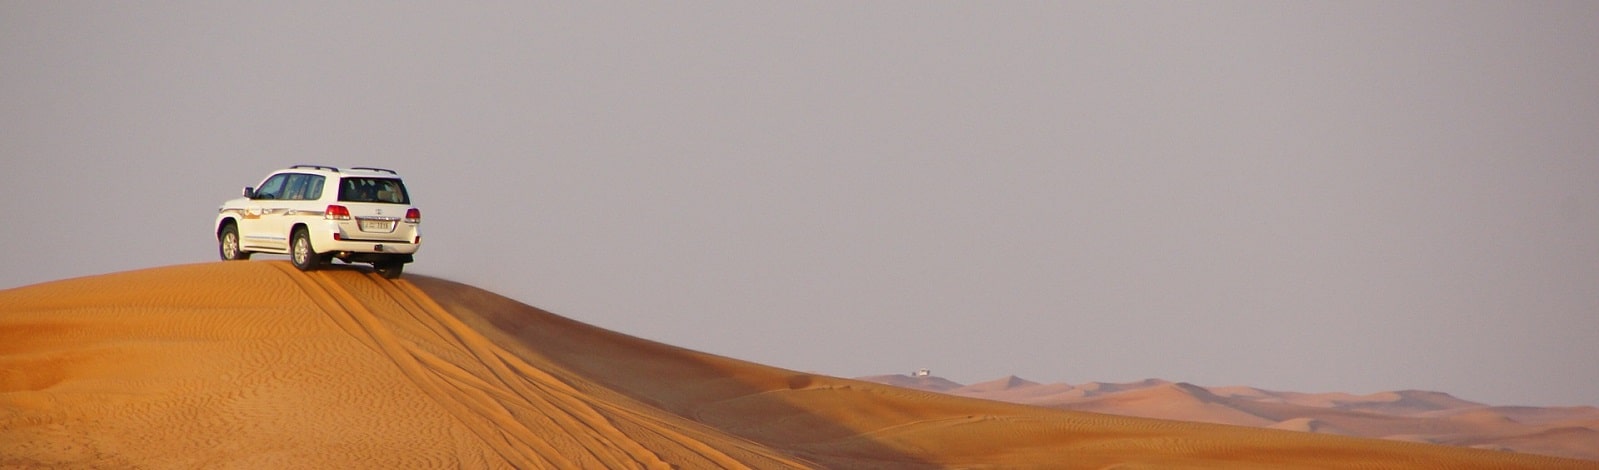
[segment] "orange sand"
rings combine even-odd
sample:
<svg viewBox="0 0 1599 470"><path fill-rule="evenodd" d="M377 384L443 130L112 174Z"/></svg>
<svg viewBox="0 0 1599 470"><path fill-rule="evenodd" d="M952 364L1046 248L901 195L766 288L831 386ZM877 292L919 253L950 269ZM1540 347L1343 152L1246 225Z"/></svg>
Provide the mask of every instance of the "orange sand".
<svg viewBox="0 0 1599 470"><path fill-rule="evenodd" d="M1225 387L1209 388L1154 379L1122 384L1088 383L1075 386L1062 383L1041 384L1013 377L964 386L935 376L882 375L860 378L867 381L962 396L1062 409L1141 417L1212 423L1397 440L1540 454L1599 462L1599 408L1590 406L1564 407L1490 406L1456 398L1444 393L1413 390L1367 394L1275 392L1247 387Z"/></svg>
<svg viewBox="0 0 1599 470"><path fill-rule="evenodd" d="M784 370L672 347L584 325L469 286L414 275L393 282L354 268L301 273L281 261L195 264L75 279L0 291L0 467L142 467L379 468L411 467L592 468L982 467L1121 468L1164 467L1599 468L1597 463L1510 453L1360 438L1104 415L965 398Z"/></svg>

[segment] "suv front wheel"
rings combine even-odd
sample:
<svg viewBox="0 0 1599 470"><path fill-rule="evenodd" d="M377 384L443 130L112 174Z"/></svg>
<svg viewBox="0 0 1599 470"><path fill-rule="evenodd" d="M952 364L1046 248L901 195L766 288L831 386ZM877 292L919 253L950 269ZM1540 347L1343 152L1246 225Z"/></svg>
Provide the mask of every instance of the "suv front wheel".
<svg viewBox="0 0 1599 470"><path fill-rule="evenodd" d="M242 250L239 245L239 237L236 225L230 223L224 226L218 238L219 246L219 253L222 260L244 260L249 259L250 253Z"/></svg>
<svg viewBox="0 0 1599 470"><path fill-rule="evenodd" d="M296 228L291 237L291 261L296 268L302 271L309 271L317 268L325 262L323 255L316 253L312 247L310 238L307 230L303 228Z"/></svg>

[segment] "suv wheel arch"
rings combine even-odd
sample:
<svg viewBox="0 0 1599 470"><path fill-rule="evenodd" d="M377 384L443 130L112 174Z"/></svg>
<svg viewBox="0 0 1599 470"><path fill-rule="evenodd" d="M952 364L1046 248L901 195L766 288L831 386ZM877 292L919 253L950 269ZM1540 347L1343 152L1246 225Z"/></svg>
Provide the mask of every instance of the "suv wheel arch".
<svg viewBox="0 0 1599 470"><path fill-rule="evenodd" d="M217 235L219 255L221 259L229 261L238 260L246 260L250 258L251 253L242 249L240 237L236 222L230 218L224 221L217 230Z"/></svg>
<svg viewBox="0 0 1599 470"><path fill-rule="evenodd" d="M310 238L309 228L303 224L295 224L290 231L289 254L293 265L301 271L308 271L316 269L326 262L326 256L316 252Z"/></svg>

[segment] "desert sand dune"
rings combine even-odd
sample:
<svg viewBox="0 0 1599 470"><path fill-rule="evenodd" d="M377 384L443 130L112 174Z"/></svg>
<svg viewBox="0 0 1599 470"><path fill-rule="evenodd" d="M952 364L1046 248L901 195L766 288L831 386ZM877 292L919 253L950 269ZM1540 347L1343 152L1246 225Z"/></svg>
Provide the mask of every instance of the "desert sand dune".
<svg viewBox="0 0 1599 470"><path fill-rule="evenodd" d="M1251 426L1268 426L1282 420L1277 416L1255 413L1250 410L1237 406L1228 399L1212 394L1200 387L1184 383L1167 383L1150 387L1097 396L1060 407L1068 409L1109 413L1125 410L1131 411L1126 415L1155 418Z"/></svg>
<svg viewBox="0 0 1599 470"><path fill-rule="evenodd" d="M1267 427L1274 429L1278 429L1305 432L1311 432L1327 434L1348 435L1352 434L1326 422L1312 418L1294 418L1275 423Z"/></svg>
<svg viewBox="0 0 1599 470"><path fill-rule="evenodd" d="M1437 392L1407 391L1356 395L1344 393L1315 394L1271 391L1239 386L1209 388L1154 379L1124 384L1091 383L1077 387L1064 384L1041 384L1014 377L962 387L945 387L944 393L1057 408L1129 416L1224 424L1339 435L1344 435L1532 453L1599 461L1599 439L1587 439L1599 433L1599 407L1491 407ZM865 379L885 383L896 376L872 376ZM917 377L924 382L937 377ZM906 387L920 382L903 382Z"/></svg>
<svg viewBox="0 0 1599 470"><path fill-rule="evenodd" d="M873 377L863 378L863 380L908 388L941 392L963 387L961 384L937 376L927 376L915 377L903 375L884 375Z"/></svg>
<svg viewBox="0 0 1599 470"><path fill-rule="evenodd" d="M349 267L302 274L281 261L196 264L74 279L0 291L0 467L507 468L918 468L999 466L1060 468L1169 467L1596 468L1589 462L1483 450L1074 412L975 399L784 370L655 343L585 325L461 284L418 276L392 281Z"/></svg>

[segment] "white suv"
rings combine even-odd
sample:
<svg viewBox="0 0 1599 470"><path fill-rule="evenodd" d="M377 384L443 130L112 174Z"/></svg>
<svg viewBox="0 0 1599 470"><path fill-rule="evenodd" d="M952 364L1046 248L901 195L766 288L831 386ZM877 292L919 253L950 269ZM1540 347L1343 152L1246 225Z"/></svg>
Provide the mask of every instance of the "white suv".
<svg viewBox="0 0 1599 470"><path fill-rule="evenodd" d="M371 263L379 274L390 279L399 277L405 264L411 262L420 244L419 231L420 211L413 206L401 178L394 170L364 167L344 169L319 165L297 165L271 173L258 187L244 187L242 198L226 201L220 208L215 224L220 256L225 260L245 260L253 253L287 254L299 270L313 270L334 258L349 263Z"/></svg>

